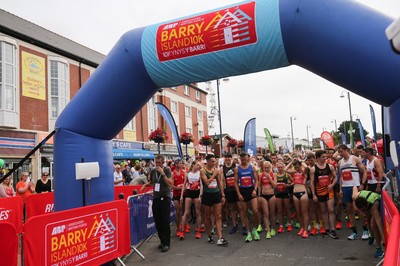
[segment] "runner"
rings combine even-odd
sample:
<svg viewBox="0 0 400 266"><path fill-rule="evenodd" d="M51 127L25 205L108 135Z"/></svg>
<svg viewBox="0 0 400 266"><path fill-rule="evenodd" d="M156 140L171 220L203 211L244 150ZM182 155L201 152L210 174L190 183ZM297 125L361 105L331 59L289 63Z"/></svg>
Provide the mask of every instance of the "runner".
<svg viewBox="0 0 400 266"><path fill-rule="evenodd" d="M382 167L381 161L373 155L375 151L371 148L366 148L365 151L365 155L367 162L366 166L367 176L367 187L365 183L364 186L367 190L378 193L381 193L381 189L382 183L384 177L384 173Z"/></svg>
<svg viewBox="0 0 400 266"><path fill-rule="evenodd" d="M276 234L276 230L274 228L274 224L276 220L275 210L276 208L276 199L274 193L274 188L276 185L276 181L274 175L272 171L272 167L271 162L265 161L263 165L262 171L259 175L259 187L260 185L259 194L259 200L263 211L263 215L265 230L267 231L266 238L269 239ZM271 217L272 225L270 222L270 216Z"/></svg>
<svg viewBox="0 0 400 266"><path fill-rule="evenodd" d="M185 177L186 174L184 169L183 168L183 161L179 159L175 161L174 165L175 165L174 169L172 173L174 184L172 188L173 190L173 200L175 208L176 225L177 227L176 236L180 237L181 233L185 230L187 233L187 228L182 228L181 220L182 214L182 204L180 199L181 197L182 189ZM189 226L189 230L190 232L190 228Z"/></svg>
<svg viewBox="0 0 400 266"><path fill-rule="evenodd" d="M330 229L325 230L324 226L320 226L320 230L319 230L322 235L328 234L331 238L335 239L339 238L335 231L335 224L334 201L334 193L333 189L337 179L336 175L336 171L332 165L326 163L327 155L326 150L317 150L315 156L316 154L316 163L313 168L310 169L310 180L311 190L313 194L313 201L319 203L321 213L325 226Z"/></svg>
<svg viewBox="0 0 400 266"><path fill-rule="evenodd" d="M216 160L214 155L210 154L206 156L206 165L200 171L200 175L203 185L203 191L201 201L203 207L204 215L204 220L208 237L208 242L212 244L214 243L211 233L211 208L213 207L218 238L217 245L224 246L228 245L228 241L223 238L222 233L222 206L225 202L225 195L220 193L223 192L223 184L218 171L215 167Z"/></svg>
<svg viewBox="0 0 400 266"><path fill-rule="evenodd" d="M352 195L353 187L359 187L360 191L364 189L364 185L367 177L365 168L359 158L350 154L349 148L346 145L342 144L338 147L339 154L342 158L339 164L339 168L341 172L340 179L340 193L346 206L346 210L349 220L351 224L352 234L348 236L348 240L354 240L359 238L355 224L355 219L354 212ZM360 171L362 175L362 183L360 186Z"/></svg>
<svg viewBox="0 0 400 266"><path fill-rule="evenodd" d="M336 149L328 148L328 159L325 161L329 164L333 166L336 171L337 175L337 180L334 187L335 207L336 220L336 224L335 229L337 230L341 230L342 226L341 219L343 206L342 199L339 192L340 190L340 172L337 167L338 163L338 161L342 158L339 158L338 153L338 152L334 150Z"/></svg>
<svg viewBox="0 0 400 266"><path fill-rule="evenodd" d="M290 199L288 185L289 181L292 177L287 173L283 171L285 166L282 161L278 161L277 166L279 172L274 174L274 178L277 183L275 189L275 195L278 214L278 218L280 226L279 225L278 233L284 233L283 223L284 221L283 214L285 208L285 212L286 220L288 224L287 228L288 232L292 232L292 227L290 217Z"/></svg>
<svg viewBox="0 0 400 266"><path fill-rule="evenodd" d="M240 203L240 210L242 213L241 218L242 218L248 233L245 242L249 242L252 241L252 232L255 240L260 240L260 238L256 228L258 225L258 205L256 188L258 187L258 180L255 167L249 163L249 155L245 153L240 153L240 164L235 169L235 189L239 199ZM250 206L253 216L253 229L254 230L250 231L250 225L249 220L247 214Z"/></svg>
<svg viewBox="0 0 400 266"><path fill-rule="evenodd" d="M272 153L270 156L270 158L272 166L272 170L275 174L276 173L278 172L277 163L277 155L276 153Z"/></svg>
<svg viewBox="0 0 400 266"><path fill-rule="evenodd" d="M307 228L309 224L309 220L308 209L309 201L308 197L306 184L307 178L306 179L307 174L307 170L303 167L300 161L296 159L290 161L288 165L285 167L285 171L289 173L292 177L294 186L293 189L293 200L295 208L297 214L297 218L300 224L301 228L297 235L304 238L308 238ZM295 169L290 169L292 165Z"/></svg>
<svg viewBox="0 0 400 266"><path fill-rule="evenodd" d="M196 216L196 226L197 224L196 233L196 239L201 239L201 209L200 194L202 194L202 182L200 182L200 172L201 166L199 162L193 161L185 177L183 188L181 194L180 200L182 204L184 200L185 211L182 219L182 228L185 228L185 226L188 222L191 211L192 202L194 204ZM180 239L184 239L184 231L179 234ZM185 191L187 196L184 198Z"/></svg>

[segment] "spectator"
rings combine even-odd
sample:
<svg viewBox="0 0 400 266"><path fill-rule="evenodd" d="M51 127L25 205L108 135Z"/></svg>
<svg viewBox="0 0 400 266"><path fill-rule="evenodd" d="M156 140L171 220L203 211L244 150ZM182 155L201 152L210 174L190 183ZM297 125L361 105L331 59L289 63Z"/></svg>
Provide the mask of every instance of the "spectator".
<svg viewBox="0 0 400 266"><path fill-rule="evenodd" d="M43 172L42 175L41 179L38 180L36 184L36 188L35 189L36 193L40 193L51 192L51 180L47 177L50 175L46 172Z"/></svg>
<svg viewBox="0 0 400 266"><path fill-rule="evenodd" d="M7 179L2 180L4 181L0 184L0 198L3 198L15 196L15 192L12 186L11 187L10 177L5 178Z"/></svg>
<svg viewBox="0 0 400 266"><path fill-rule="evenodd" d="M16 191L18 196L21 196L24 203L26 202L26 198L32 194L35 190L34 184L30 181L29 174L28 172L23 172L20 177L20 180L22 180L18 182L16 186Z"/></svg>
<svg viewBox="0 0 400 266"><path fill-rule="evenodd" d="M121 186L123 185L124 179L121 171L121 167L120 165L116 165L115 167L114 178L114 185L117 186Z"/></svg>
<svg viewBox="0 0 400 266"><path fill-rule="evenodd" d="M125 179L124 183L125 185L129 185L132 180L132 176L130 171L129 166L128 164L124 164L124 169L122 171L123 178Z"/></svg>

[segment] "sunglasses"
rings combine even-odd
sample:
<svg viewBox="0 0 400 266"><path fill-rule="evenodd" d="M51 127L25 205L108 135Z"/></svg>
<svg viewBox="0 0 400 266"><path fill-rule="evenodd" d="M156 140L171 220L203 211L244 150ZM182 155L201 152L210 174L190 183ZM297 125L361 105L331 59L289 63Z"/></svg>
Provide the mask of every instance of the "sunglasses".
<svg viewBox="0 0 400 266"><path fill-rule="evenodd" d="M50 176L48 175L42 175L45 176Z"/></svg>

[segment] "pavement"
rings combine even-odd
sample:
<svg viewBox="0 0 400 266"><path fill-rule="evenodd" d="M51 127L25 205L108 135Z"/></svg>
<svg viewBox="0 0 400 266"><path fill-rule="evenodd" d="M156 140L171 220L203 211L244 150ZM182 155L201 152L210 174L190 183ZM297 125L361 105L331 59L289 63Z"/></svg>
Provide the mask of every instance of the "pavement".
<svg viewBox="0 0 400 266"><path fill-rule="evenodd" d="M174 235L171 239L171 247L169 251L163 254L158 248L159 242L157 234L137 248L146 259L142 259L135 251L123 258L125 265L172 265L176 266L183 265L227 265L231 266L240 265L272 265L276 266L303 265L322 265L326 266L333 265L375 265L379 263L380 259L374 259L375 246L368 246L367 241L359 239L351 241L347 240L347 236L351 233L350 229L337 230L340 239L335 240L321 235L311 236L307 239L303 239L297 235L298 229L293 228L293 232L285 232L277 235L269 240L265 238L266 232L260 233L261 240L248 243L244 241L245 237L239 232L235 234L231 235L229 233L231 225L224 229L224 237L229 241L229 245L225 247L216 246L216 235L214 237L215 244L208 244L207 237L204 233L201 239L195 239L195 234L193 228L190 233L185 234L185 240L180 240ZM361 222L357 221L359 233L362 232ZM176 228L173 224L170 231L175 232ZM114 263L118 266L118 261Z"/></svg>

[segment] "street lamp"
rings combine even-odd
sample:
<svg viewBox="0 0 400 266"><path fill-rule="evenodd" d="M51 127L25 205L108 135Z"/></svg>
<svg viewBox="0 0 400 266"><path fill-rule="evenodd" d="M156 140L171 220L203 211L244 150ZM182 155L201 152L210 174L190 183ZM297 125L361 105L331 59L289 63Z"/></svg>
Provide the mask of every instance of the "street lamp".
<svg viewBox="0 0 400 266"><path fill-rule="evenodd" d="M310 148L309 134L309 130L308 129L312 127L310 125L306 125L307 137L308 147Z"/></svg>
<svg viewBox="0 0 400 266"><path fill-rule="evenodd" d="M336 119L334 119L330 122L333 123L334 123L335 127L335 132L337 132L337 123Z"/></svg>
<svg viewBox="0 0 400 266"><path fill-rule="evenodd" d="M339 96L342 98L346 97L345 96L344 93L347 93L348 102L349 106L350 121L351 125L353 121L352 117L351 104L350 94L349 91L342 91L341 95ZM350 140L351 144L350 142L351 145L351 148L354 148L354 141L352 135L353 134L351 130L350 131L350 136L351 142Z"/></svg>
<svg viewBox="0 0 400 266"><path fill-rule="evenodd" d="M293 126L293 120L296 120L296 117L294 116L290 116L291 130L292 146L292 152L294 152L295 146L294 141Z"/></svg>
<svg viewBox="0 0 400 266"><path fill-rule="evenodd" d="M217 79L217 92L218 106L218 110L219 128L220 132L219 136L220 140L220 157L222 157L223 153L222 133L222 123L221 114L220 97L219 89L220 83L220 79ZM224 78L223 81L225 82L229 81L229 78Z"/></svg>

